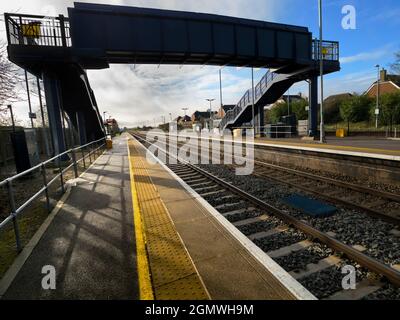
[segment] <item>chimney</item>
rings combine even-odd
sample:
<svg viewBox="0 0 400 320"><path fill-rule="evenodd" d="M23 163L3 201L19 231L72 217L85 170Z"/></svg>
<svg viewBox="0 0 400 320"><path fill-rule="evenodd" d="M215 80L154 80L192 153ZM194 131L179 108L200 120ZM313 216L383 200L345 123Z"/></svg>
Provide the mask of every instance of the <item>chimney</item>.
<svg viewBox="0 0 400 320"><path fill-rule="evenodd" d="M380 72L380 81L383 81L381 82L387 81L387 70L383 68L382 69Z"/></svg>

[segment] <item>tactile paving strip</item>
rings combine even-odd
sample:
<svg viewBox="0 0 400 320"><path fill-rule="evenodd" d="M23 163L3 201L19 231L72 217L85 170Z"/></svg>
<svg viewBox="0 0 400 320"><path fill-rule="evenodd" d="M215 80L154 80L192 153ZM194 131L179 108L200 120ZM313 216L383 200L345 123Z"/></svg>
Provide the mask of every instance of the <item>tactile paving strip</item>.
<svg viewBox="0 0 400 320"><path fill-rule="evenodd" d="M135 179L135 184L139 201L139 205L142 217L151 276L154 295L157 300L203 300L210 298L186 250L178 234L160 197L147 172L145 159L139 152L137 148L139 142L130 139L128 143L130 151L130 161Z"/></svg>

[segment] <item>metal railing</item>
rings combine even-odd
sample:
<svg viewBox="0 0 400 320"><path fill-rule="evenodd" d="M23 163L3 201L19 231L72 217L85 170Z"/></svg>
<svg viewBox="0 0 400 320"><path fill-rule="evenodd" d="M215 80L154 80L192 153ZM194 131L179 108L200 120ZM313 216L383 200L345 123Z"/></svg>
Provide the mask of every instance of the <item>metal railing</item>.
<svg viewBox="0 0 400 320"><path fill-rule="evenodd" d="M72 45L71 41L69 20L62 15L55 17L50 17L34 15L28 15L5 13L5 21L8 44L15 45L49 46L64 47L69 47Z"/></svg>
<svg viewBox="0 0 400 320"><path fill-rule="evenodd" d="M247 106L252 104L252 90L250 89L246 91L246 92L235 107L231 110L229 110L221 121L219 125L219 129L224 129L229 122L233 122L237 117ZM271 84L276 78L277 74L268 70L254 88L254 102L256 103L259 98L265 94ZM335 41L322 41L322 52L323 60L328 61L339 61L339 43ZM320 44L319 40L313 40L312 45L312 60L319 60Z"/></svg>
<svg viewBox="0 0 400 320"><path fill-rule="evenodd" d="M220 129L224 129L227 123L233 121L247 106L252 104L253 100L252 95L253 97L252 89L248 89L245 93L236 106L231 110L229 110L221 121L219 125ZM258 102L258 99L262 97L268 89L269 87L276 77L275 73L268 70L258 83L254 86L254 103Z"/></svg>
<svg viewBox="0 0 400 320"><path fill-rule="evenodd" d="M92 156L94 161L96 153L105 146L105 138L100 139L78 147L72 148L25 171L8 178L0 182L0 187L7 187L8 200L11 211L7 218L0 222L0 231L11 222L13 223L15 237L16 247L19 252L22 248L18 223L18 216L35 200L44 194L46 199L46 207L49 214L51 211L49 191L49 187L59 180L61 193L65 193L65 179L64 174L73 167L75 179L78 177L78 165L81 161L86 170L86 160L89 156L90 165L92 162ZM13 189L13 182L17 179L34 174L38 169L42 176L42 187L27 200L20 205L18 207L15 200L15 192ZM46 166L52 163L58 167L58 173L47 182ZM62 163L62 157L66 156L70 156L71 162L69 165L63 168ZM89 152L85 153L85 149L89 149ZM77 157L80 154L81 156L78 160Z"/></svg>
<svg viewBox="0 0 400 320"><path fill-rule="evenodd" d="M323 60L330 61L339 61L339 42L333 41L324 41L326 40L322 41L322 54ZM320 41L318 40L313 40L312 49L312 59L315 60L320 60Z"/></svg>

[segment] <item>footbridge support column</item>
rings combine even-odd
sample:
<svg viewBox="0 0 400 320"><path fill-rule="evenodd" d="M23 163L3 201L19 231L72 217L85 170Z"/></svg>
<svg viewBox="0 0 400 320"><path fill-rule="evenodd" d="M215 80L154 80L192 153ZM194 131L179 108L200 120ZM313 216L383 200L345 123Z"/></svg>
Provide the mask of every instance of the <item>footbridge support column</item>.
<svg viewBox="0 0 400 320"><path fill-rule="evenodd" d="M51 130L54 148L54 155L56 155L66 151L66 147L62 119L62 103L61 90L60 86L59 81L56 76L48 72L43 72L42 75L44 86L45 95L48 114L50 129ZM64 161L70 160L69 159L68 155L64 155L60 160Z"/></svg>
<svg viewBox="0 0 400 320"><path fill-rule="evenodd" d="M264 106L258 106L256 107L255 108L255 117L253 120L254 126L255 124L255 136L260 137L262 137L264 133Z"/></svg>
<svg viewBox="0 0 400 320"><path fill-rule="evenodd" d="M80 145L83 145L87 143L87 137L85 123L85 117L83 112L81 111L77 111L76 114L76 121L79 138L79 141Z"/></svg>
<svg viewBox="0 0 400 320"><path fill-rule="evenodd" d="M310 78L309 85L309 109L308 113L309 119L309 136L315 137L317 136L318 124L318 76L314 76Z"/></svg>

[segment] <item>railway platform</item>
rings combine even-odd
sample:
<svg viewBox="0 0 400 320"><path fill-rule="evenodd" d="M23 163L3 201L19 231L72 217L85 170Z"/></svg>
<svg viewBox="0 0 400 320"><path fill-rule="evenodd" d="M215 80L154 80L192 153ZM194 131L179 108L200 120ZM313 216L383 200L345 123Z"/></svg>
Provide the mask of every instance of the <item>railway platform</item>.
<svg viewBox="0 0 400 320"><path fill-rule="evenodd" d="M273 139L265 138L256 138L254 143L268 145L278 147L294 149L315 151L323 153L332 153L365 157L374 158L379 158L391 160L400 160L400 139L393 139L370 137L349 137L343 138L329 137L328 135L326 144L320 144L319 141L305 141L298 138Z"/></svg>
<svg viewBox="0 0 400 320"><path fill-rule="evenodd" d="M113 149L106 151L80 178L70 181L71 187L60 205L20 255L0 283L1 299L107 299L186 300L231 299L282 300L315 299L311 294L270 258L232 227L210 206L161 163L149 163L146 159L146 150L137 140L126 134L113 140ZM44 265L55 267L56 286L50 290L42 288L43 270Z"/></svg>

